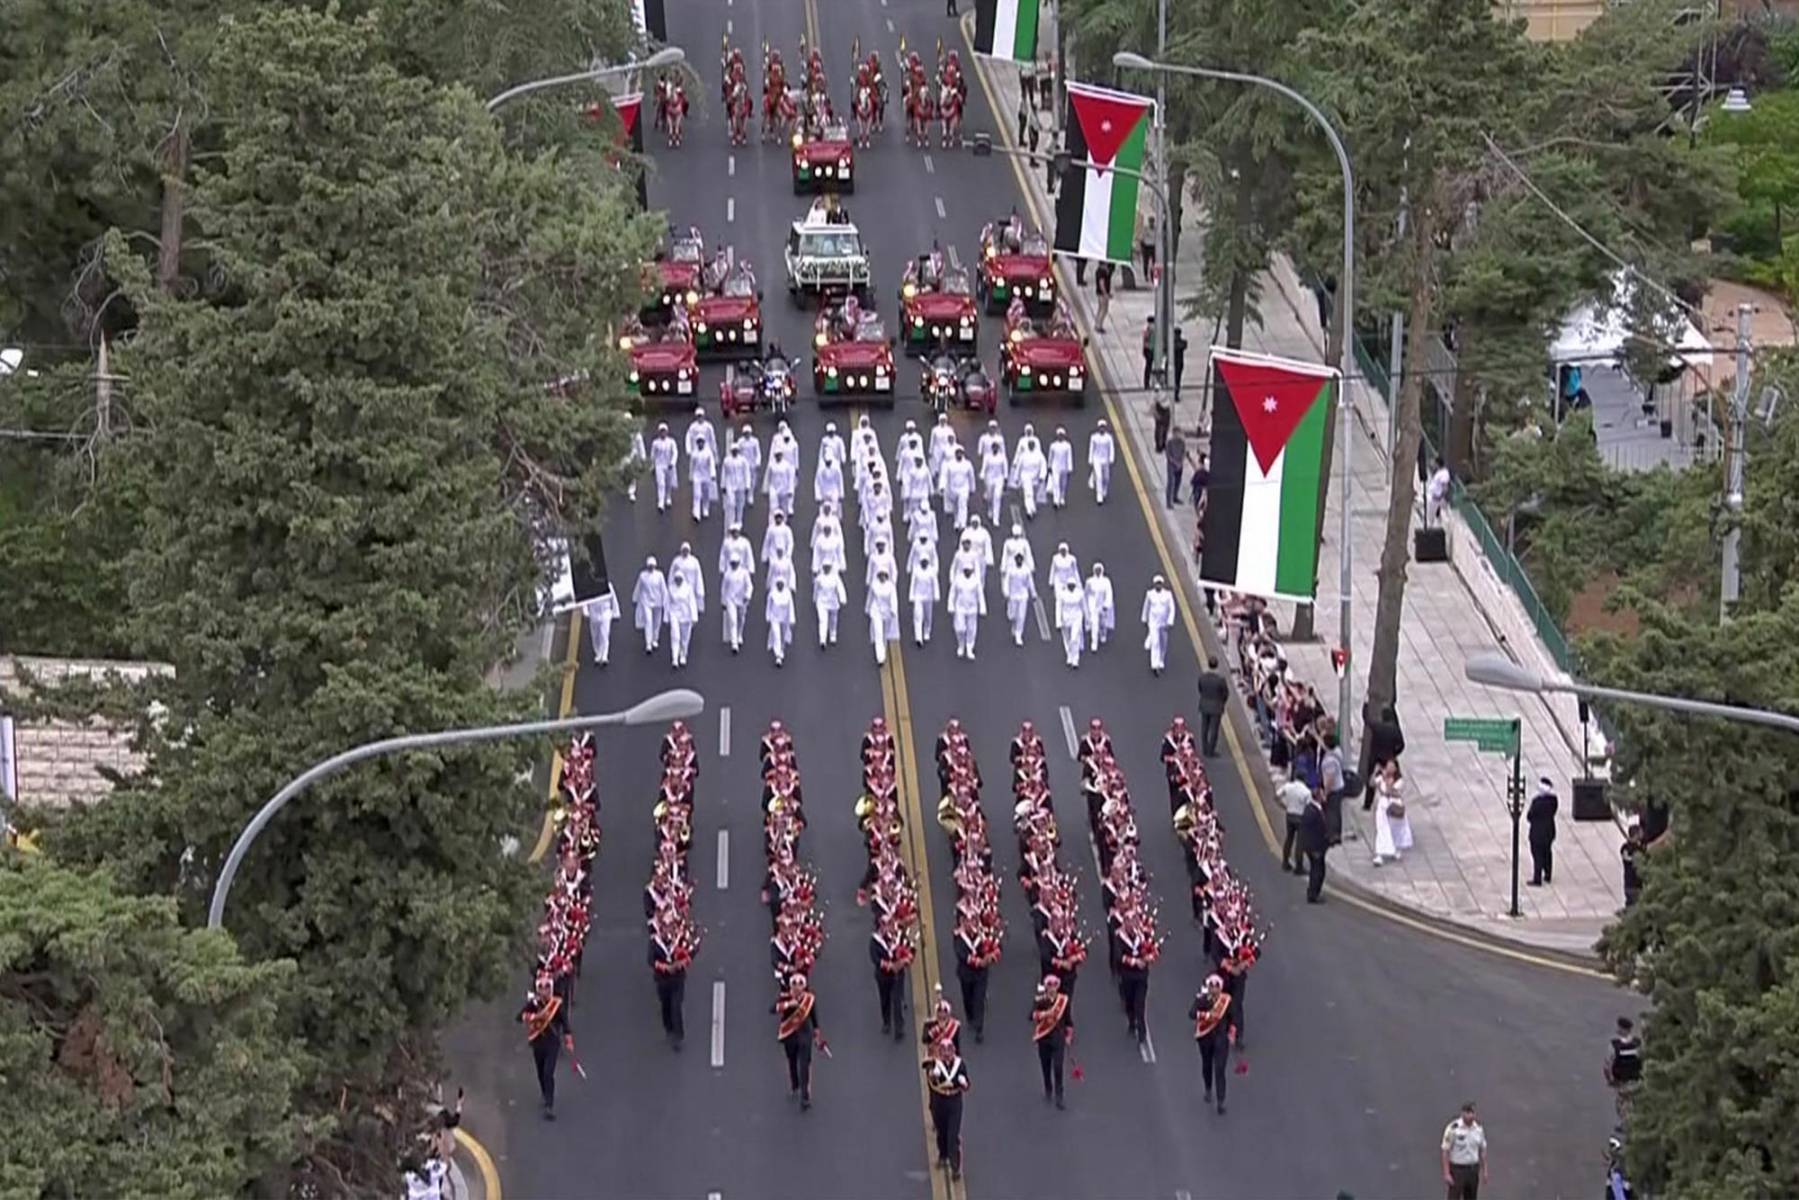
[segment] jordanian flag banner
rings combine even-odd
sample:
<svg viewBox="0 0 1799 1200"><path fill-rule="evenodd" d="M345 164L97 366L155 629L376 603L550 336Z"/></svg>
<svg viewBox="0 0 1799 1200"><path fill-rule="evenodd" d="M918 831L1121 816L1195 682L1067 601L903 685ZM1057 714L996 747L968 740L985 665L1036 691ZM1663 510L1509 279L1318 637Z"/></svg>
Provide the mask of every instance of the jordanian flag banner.
<svg viewBox="0 0 1799 1200"><path fill-rule="evenodd" d="M974 48L977 54L1024 63L1034 63L1037 57L1040 16L1040 0L977 0Z"/></svg>
<svg viewBox="0 0 1799 1200"><path fill-rule="evenodd" d="M1200 576L1204 583L1258 596L1308 602L1314 597L1318 551L1318 520L1324 485L1322 466L1329 433L1328 410L1339 386L1339 372L1325 366L1213 347L1211 357L1214 396L1206 509Z"/></svg>
<svg viewBox="0 0 1799 1200"><path fill-rule="evenodd" d="M1070 165L1065 169L1056 205L1055 250L1093 260L1132 261L1139 188L1138 172L1143 170L1153 99L1070 81L1068 85L1068 114L1064 124Z"/></svg>

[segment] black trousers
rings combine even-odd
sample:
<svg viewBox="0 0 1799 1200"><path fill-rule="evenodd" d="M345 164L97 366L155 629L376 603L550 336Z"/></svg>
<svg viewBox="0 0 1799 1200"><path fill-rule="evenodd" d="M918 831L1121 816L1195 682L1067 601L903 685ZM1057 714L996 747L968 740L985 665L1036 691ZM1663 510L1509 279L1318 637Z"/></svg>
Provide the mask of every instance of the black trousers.
<svg viewBox="0 0 1799 1200"><path fill-rule="evenodd" d="M1291 857L1292 870L1298 871L1302 868L1303 855L1297 851L1297 843L1300 830L1300 819L1288 812L1285 817L1285 832L1281 853L1283 870L1288 869Z"/></svg>
<svg viewBox="0 0 1799 1200"><path fill-rule="evenodd" d="M561 1039L552 1032L547 1032L530 1042L543 1104L547 1108L552 1108L555 1100L555 1074L561 1049Z"/></svg>
<svg viewBox="0 0 1799 1200"><path fill-rule="evenodd" d="M1533 841L1528 844L1532 862L1532 883L1552 883L1553 865L1553 843L1540 843Z"/></svg>
<svg viewBox="0 0 1799 1200"><path fill-rule="evenodd" d="M1450 1164L1451 1180L1447 1189L1448 1200L1478 1200L1480 1177L1480 1168L1478 1164Z"/></svg>
<svg viewBox="0 0 1799 1200"><path fill-rule="evenodd" d="M812 1056L812 1043L808 1032L803 1030L782 1041L786 1057L791 1091L797 1092L803 1101L809 1103Z"/></svg>
<svg viewBox="0 0 1799 1200"><path fill-rule="evenodd" d="M1132 971L1127 969L1120 972L1118 987L1131 1031L1140 1039L1146 1036L1146 1004L1149 979L1146 971Z"/></svg>
<svg viewBox="0 0 1799 1200"><path fill-rule="evenodd" d="M685 971L670 974L656 973L655 981L660 1010L661 1023L665 1033L679 1040L684 1039L684 1003Z"/></svg>
<svg viewBox="0 0 1799 1200"><path fill-rule="evenodd" d="M891 1028L897 1040L902 1034L904 1022L903 995L901 989L903 974L886 972L875 966L875 972L884 1032Z"/></svg>
<svg viewBox="0 0 1799 1200"><path fill-rule="evenodd" d="M1053 1094L1059 1100L1064 1094L1064 1064L1066 1056L1065 1037L1060 1031L1037 1040L1036 1045L1046 1097Z"/></svg>
<svg viewBox="0 0 1799 1200"><path fill-rule="evenodd" d="M1221 713L1209 713L1201 711L1200 718L1202 752L1206 757L1216 756L1219 735L1223 718Z"/></svg>
<svg viewBox="0 0 1799 1200"><path fill-rule="evenodd" d="M1146 391L1150 388L1151 384L1154 361L1153 351L1146 349L1143 354L1143 376L1142 387ZM1156 438L1157 442L1156 449L1159 453L1166 440L1166 433L1161 423L1161 419L1158 415L1157 419Z"/></svg>
<svg viewBox="0 0 1799 1200"><path fill-rule="evenodd" d="M1226 1096L1230 1044L1226 1033L1221 1026L1211 1034L1198 1039L1202 1069L1202 1081L1207 1096L1215 1095L1217 1102L1222 1104Z"/></svg>
<svg viewBox="0 0 1799 1200"><path fill-rule="evenodd" d="M1172 409L1158 404L1153 408L1153 430L1154 448L1157 453L1161 453L1165 450L1172 421ZM1144 388L1148 388L1150 383L1151 363L1151 355L1146 351L1145 356Z"/></svg>
<svg viewBox="0 0 1799 1200"><path fill-rule="evenodd" d="M947 1095L931 1092L929 1102L930 1112L935 1133L937 1154L940 1161L948 1161L954 1171L960 1171L962 1162L961 1131L963 1099L961 1094Z"/></svg>
<svg viewBox="0 0 1799 1200"><path fill-rule="evenodd" d="M1306 896L1308 900L1316 900L1320 898L1326 875L1325 852L1307 852L1308 868L1308 882Z"/></svg>
<svg viewBox="0 0 1799 1200"><path fill-rule="evenodd" d="M983 1036L987 986L987 970L983 968L960 968L958 974L964 1011L966 1018L978 1037Z"/></svg>

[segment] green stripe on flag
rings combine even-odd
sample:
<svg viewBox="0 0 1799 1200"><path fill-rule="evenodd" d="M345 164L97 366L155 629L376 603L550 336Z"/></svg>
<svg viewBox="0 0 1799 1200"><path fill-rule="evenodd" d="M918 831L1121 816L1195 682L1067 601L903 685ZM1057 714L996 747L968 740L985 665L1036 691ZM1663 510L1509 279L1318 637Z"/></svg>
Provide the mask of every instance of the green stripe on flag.
<svg viewBox="0 0 1799 1200"><path fill-rule="evenodd" d="M1128 262L1133 260L1140 178L1135 172L1140 172L1144 166L1149 120L1140 120L1120 148L1113 162L1114 170L1107 172L1111 185L1111 204L1108 217L1107 254L1112 259Z"/></svg>
<svg viewBox="0 0 1799 1200"><path fill-rule="evenodd" d="M1322 479L1322 462L1327 431L1327 412L1332 391L1328 381L1321 388L1307 413L1287 441L1281 461L1281 483L1280 520L1274 590L1286 596L1311 596L1314 590L1317 560L1317 525Z"/></svg>
<svg viewBox="0 0 1799 1200"><path fill-rule="evenodd" d="M1018 0L1017 22L1015 27L1013 57L1016 61L1034 63L1036 59L1039 17L1039 0Z"/></svg>

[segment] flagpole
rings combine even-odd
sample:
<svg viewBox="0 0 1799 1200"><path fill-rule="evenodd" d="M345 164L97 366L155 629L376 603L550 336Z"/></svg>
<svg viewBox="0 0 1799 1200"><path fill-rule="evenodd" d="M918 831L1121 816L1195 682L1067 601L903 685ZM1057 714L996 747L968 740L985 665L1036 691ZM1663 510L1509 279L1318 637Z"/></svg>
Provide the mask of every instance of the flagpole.
<svg viewBox="0 0 1799 1200"><path fill-rule="evenodd" d="M1174 259L1173 211L1169 199L1165 74L1158 71L1156 97L1156 175L1163 210L1160 244L1161 278L1157 294L1157 302L1161 347L1161 372L1159 387L1162 393L1168 392L1174 377ZM1167 0L1158 0L1158 31L1157 58L1166 57L1167 23ZM1180 396L1177 386L1169 397L1170 427Z"/></svg>

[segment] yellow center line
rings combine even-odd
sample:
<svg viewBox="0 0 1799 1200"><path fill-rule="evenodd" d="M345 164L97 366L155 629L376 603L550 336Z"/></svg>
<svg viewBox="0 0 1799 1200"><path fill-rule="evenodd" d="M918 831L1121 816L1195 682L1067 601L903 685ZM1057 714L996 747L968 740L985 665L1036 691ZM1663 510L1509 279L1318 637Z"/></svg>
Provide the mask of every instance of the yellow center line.
<svg viewBox="0 0 1799 1200"><path fill-rule="evenodd" d="M569 616L562 685L556 719L564 719L571 714L575 681L578 672L579 640L581 613L579 609L571 609ZM553 755L547 793L547 805L537 841L526 861L533 864L540 862L548 851L555 833L558 792L563 768L563 759L559 749Z"/></svg>
<svg viewBox="0 0 1799 1200"><path fill-rule="evenodd" d="M1610 974L1561 959L1542 955L1456 932L1396 911L1333 887L1330 894L1360 909L1451 942L1529 964L1611 982ZM1123 461L1166 578L1184 586L1186 578L1167 545L1157 510L1138 464L1134 438L1122 437ZM1281 844L1259 794L1259 788L1233 723L1227 719L1222 725L1229 753L1240 777L1253 817L1271 854L1279 855ZM1186 632L1200 662L1205 662L1209 654L1185 586L1172 587ZM1053 230L1054 220L1047 217L1024 172L1023 159L1006 155L1021 194L1040 229ZM975 75L996 117L1002 111L987 74L988 69L972 49L972 14L958 23L975 68ZM1066 262L1059 255L1054 261L1065 296L1079 289ZM1111 426L1121 431L1125 429L1112 391L1100 389ZM1010 148L1016 149L1013 129L1005 119L996 119L998 138ZM1090 343L1094 334L1084 308L1069 306Z"/></svg>
<svg viewBox="0 0 1799 1200"><path fill-rule="evenodd" d="M920 916L920 946L909 975L913 1011L920 1024L930 1016L937 976L936 945L928 865L923 839L923 819L916 769L912 720L897 642L890 644L888 661L881 669L884 713L896 741L897 775L903 829L902 854L918 888ZM960 1181L950 1181L935 1164L935 1144L929 1108L929 1088L921 1069L918 1077L925 1151L934 1200L955 1200L962 1195Z"/></svg>

